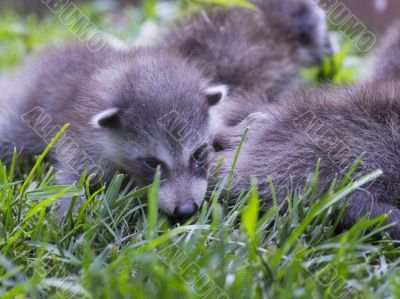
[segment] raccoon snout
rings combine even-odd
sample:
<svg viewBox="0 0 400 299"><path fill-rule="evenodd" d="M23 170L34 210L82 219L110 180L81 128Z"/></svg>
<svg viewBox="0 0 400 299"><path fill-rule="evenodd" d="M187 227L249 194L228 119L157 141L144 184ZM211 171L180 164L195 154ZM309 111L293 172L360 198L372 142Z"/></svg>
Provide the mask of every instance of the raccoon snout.
<svg viewBox="0 0 400 299"><path fill-rule="evenodd" d="M175 208L174 212L174 216L180 220L183 221L188 219L196 214L199 210L199 208L197 204L192 202L188 203L185 203Z"/></svg>

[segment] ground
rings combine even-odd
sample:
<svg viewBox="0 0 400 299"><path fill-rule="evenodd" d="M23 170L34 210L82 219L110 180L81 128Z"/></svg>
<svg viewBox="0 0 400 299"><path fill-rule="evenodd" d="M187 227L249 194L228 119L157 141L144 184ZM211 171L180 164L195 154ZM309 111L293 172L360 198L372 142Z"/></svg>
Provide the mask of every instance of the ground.
<svg viewBox="0 0 400 299"><path fill-rule="evenodd" d="M315 182L318 175L318 166L314 179L306 186L302 194L287 194L288 211L283 213L275 198L272 208L261 214L257 193L254 188L231 207L219 202L221 189L229 186L229 180L216 189L197 217L186 224L171 226L165 217L157 213L157 181L146 189L121 188L123 176L119 175L107 186L93 194L88 193L88 201L75 215L69 216L63 224L57 224L53 204L61 196L77 196L86 189L87 181L84 177L76 186L54 186L56 172L43 161L43 156L38 156L34 167L28 170L16 159L8 166L0 164L0 298L239 298L398 298L400 294L400 249L382 233L385 216L372 220L362 219L350 231L337 233L337 218L331 217L335 208L346 200L346 196L359 185L375 178L379 173L366 174L359 182L342 181L323 197L314 198ZM36 52L47 44L76 38L73 28L65 24L55 14L39 21L33 17L25 18L10 10L0 11L0 70L6 73L12 70L26 54ZM105 6L88 5L81 7L83 13L116 44L144 42L160 27L192 6L173 3L154 6L149 0L144 8L128 9L121 13L111 13ZM350 46L346 46L333 60L325 62L323 67L305 71L305 77L316 84L328 80L335 84L347 84L357 79L360 67L365 59L358 57ZM303 203L310 200L315 203L307 207Z"/></svg>

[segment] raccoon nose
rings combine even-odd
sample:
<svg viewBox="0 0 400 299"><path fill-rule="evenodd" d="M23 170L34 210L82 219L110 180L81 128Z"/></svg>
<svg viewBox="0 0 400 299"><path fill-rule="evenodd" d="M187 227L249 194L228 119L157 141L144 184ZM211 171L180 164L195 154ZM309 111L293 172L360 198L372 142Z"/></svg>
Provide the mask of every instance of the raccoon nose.
<svg viewBox="0 0 400 299"><path fill-rule="evenodd" d="M195 203L186 203L179 206L174 210L174 216L178 218L180 220L186 220L188 219L197 213L199 209L198 205Z"/></svg>

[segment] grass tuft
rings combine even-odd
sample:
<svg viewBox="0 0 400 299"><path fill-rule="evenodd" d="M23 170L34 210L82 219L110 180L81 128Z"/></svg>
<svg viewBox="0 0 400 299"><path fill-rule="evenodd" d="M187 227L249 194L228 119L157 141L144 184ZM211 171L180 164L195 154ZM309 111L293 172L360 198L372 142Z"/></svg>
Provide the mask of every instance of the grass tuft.
<svg viewBox="0 0 400 299"><path fill-rule="evenodd" d="M11 163L5 165L0 162L0 298L333 298L399 298L400 248L397 243L388 239L384 232L386 216L373 219L362 219L348 231L338 233L337 228L341 215L335 212L345 206L349 196L355 189L368 183L380 175L378 170L355 181L350 179L363 159L358 160L343 180L333 180L328 194L319 195L317 185L319 168L317 163L314 176L300 192L296 193L289 189L286 198L278 198L274 192L268 209L264 209L254 185L230 206L222 194L225 189L230 190L233 172L217 186L197 217L184 224L171 226L165 216L157 214L160 178L158 173L152 186L145 188L135 188L123 185L124 175L116 175L112 181L95 192L89 190L90 178L85 173L76 185L66 186L55 185L56 174L53 168L43 162L44 154L37 158L35 166L27 172L24 164L15 153ZM73 38L73 34L54 15L39 21L36 17L24 18L9 10L0 12L0 70L8 70L18 64L23 56L51 43ZM95 5L83 6L83 10L99 28L117 39L132 41L139 36L143 23L161 25L167 22L160 17L156 1L148 1L143 8L129 8L117 17L124 24L113 24L114 14ZM352 83L357 74L353 68L354 54L351 49L345 48L331 60L325 62L322 68L309 70L306 76L315 82ZM86 192L87 201L60 224L56 216L57 199L64 197L76 198ZM274 190L273 182L269 181L269 187Z"/></svg>

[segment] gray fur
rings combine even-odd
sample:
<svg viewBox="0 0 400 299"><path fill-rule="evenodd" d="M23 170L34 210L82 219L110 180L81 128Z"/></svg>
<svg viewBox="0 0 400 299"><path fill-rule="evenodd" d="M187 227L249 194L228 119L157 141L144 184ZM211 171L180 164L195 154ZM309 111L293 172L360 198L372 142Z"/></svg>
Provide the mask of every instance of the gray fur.
<svg viewBox="0 0 400 299"><path fill-rule="evenodd" d="M90 173L96 173L101 168L101 178L107 183L117 171L128 174L139 185L150 184L154 174L143 166L143 160L147 157L153 157L163 161L162 178L167 180L160 188L160 207L171 215L177 206L189 201L201 206L206 188L206 166L194 168L193 153L201 143L208 143L211 138L208 110L220 97L204 94L211 86L210 82L222 82L244 90L258 88L263 95L265 91L274 95L297 78L296 74L299 66L314 64L331 51L323 16L311 0L268 1L257 3L262 10L257 12L238 8L210 11L208 16L213 22L212 27L199 15L174 31L160 43L169 49L144 49L123 53L107 47L95 54L80 46L68 46L62 49L49 50L41 56L30 60L18 74L4 82L1 99L2 106L9 106L7 116L0 128L0 159L5 160L10 159L14 146L23 157L40 153L65 122L72 124L67 135L49 155L59 170L59 183L70 184L77 180L87 166ZM71 201L67 200L61 204L61 214L65 213ZM172 134L159 126L172 126ZM184 122L177 125L175 120L183 117ZM94 179L94 187L99 178Z"/></svg>
<svg viewBox="0 0 400 299"><path fill-rule="evenodd" d="M229 172L237 146L246 128L250 128L236 166L232 194L234 199L238 197L241 191L249 189L251 178L256 178L259 183L260 195L268 207L272 196L268 183L271 178L275 186L277 197L282 201L289 190L300 192L313 173L318 160L320 159L319 182L320 192L326 192L335 177L343 178L358 157L364 153L365 157L353 180L377 169L383 170L383 175L370 184L358 190L352 194L341 223L343 228L351 226L362 216L376 217L383 214L389 214L389 221L397 224L388 230L393 238L400 239L400 176L398 170L400 166L400 72L400 62L397 58L400 54L398 27L394 27L378 51L379 55L373 79L368 82L352 87L334 88L316 91L310 90L300 90L285 94L275 103L261 104L262 100L257 99L257 94L248 94L254 104L250 108L242 106L245 115L257 110L239 123L227 123L232 127L225 127L217 136L215 140L219 152L216 157L223 156L226 160L219 175L223 179ZM219 112L240 121L240 105L244 99L234 99Z"/></svg>
<svg viewBox="0 0 400 299"><path fill-rule="evenodd" d="M71 123L65 138L49 153L59 172L58 179L59 184L70 184L78 180L87 166L90 173L97 173L100 167L102 180L108 183L116 172L125 173L141 187L152 183L155 170L145 162L150 158L157 159L154 163L161 162L162 185L160 191L160 208L172 215L177 206L186 202L195 202L200 206L206 191L207 174L202 164L199 168L192 154L201 144L211 142L208 112L211 103L207 92L211 85L198 68L189 63L176 52L157 48L139 49L128 52L119 52L108 47L96 53L89 52L84 46L74 45L59 49L52 49L35 58L5 85L1 102L10 105L8 117L0 128L0 159L7 160L15 146L23 156L41 153L51 139L65 123ZM109 115L97 126L93 124L94 116L113 108L116 115ZM67 211L71 200L65 200L61 206L60 216ZM100 177L93 177L92 181L95 188ZM216 97L212 96L212 103L216 105ZM25 81L18 80L25 77Z"/></svg>
<svg viewBox="0 0 400 299"><path fill-rule="evenodd" d="M332 54L333 49L327 30L325 17L323 11L311 0L252 0L259 10L251 10L237 7L229 9L209 9L191 17L188 21L178 24L175 29L165 36L161 44L173 47L178 47L182 54L199 64L206 70L209 77L216 81L229 85L233 93L238 90L246 92L259 92L274 96L296 83L299 77L298 73L299 67L319 64L323 58Z"/></svg>
<svg viewBox="0 0 400 299"><path fill-rule="evenodd" d="M212 116L214 120L218 119L219 121L217 128L223 126L234 126L245 120L250 114L260 111L260 107L264 107L265 104L278 102L277 101L279 97L269 96L262 92L258 91L253 91L249 92L243 91L237 91L229 97L229 100L221 103L215 107L211 110ZM281 98L285 93L286 92L281 92Z"/></svg>
<svg viewBox="0 0 400 299"><path fill-rule="evenodd" d="M390 230L394 238L400 238L400 212L396 207L400 205L400 157L400 84L392 82L372 82L349 88L341 88L322 91L298 91L289 96L279 104L268 104L260 108L261 113L253 115L238 125L223 132L217 137L220 152L216 155L222 155L226 160L220 173L221 178L226 176L229 172L238 143L246 127L251 127L236 165L232 192L233 198L237 198L242 190L248 190L251 178L255 178L259 181L260 195L267 205L271 203L271 191L268 185L269 177L274 182L278 199L284 200L290 186L294 192L300 192L312 174L320 158L319 185L321 192L326 192L336 175L342 178L361 154L365 153L365 158L354 178L378 169L383 170L383 176L371 184L353 193L342 222L344 227L354 224L361 216L367 215L376 216L392 211L390 221L396 221L397 225Z"/></svg>

